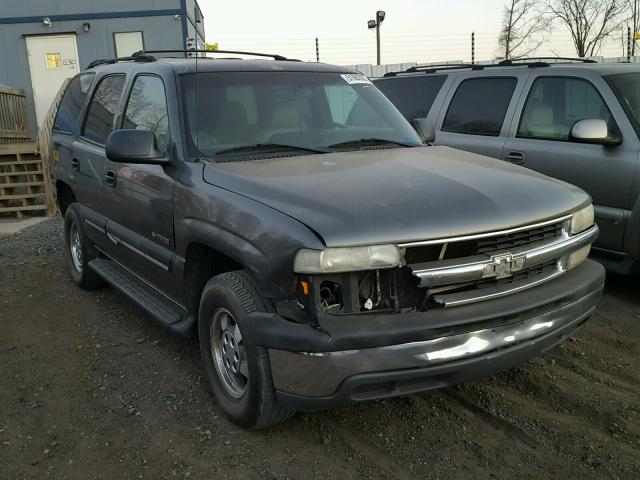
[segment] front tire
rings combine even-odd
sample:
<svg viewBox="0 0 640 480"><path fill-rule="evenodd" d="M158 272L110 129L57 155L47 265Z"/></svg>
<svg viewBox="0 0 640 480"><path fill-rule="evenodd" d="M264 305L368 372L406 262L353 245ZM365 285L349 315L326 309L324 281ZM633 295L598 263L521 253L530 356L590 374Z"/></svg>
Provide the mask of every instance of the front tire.
<svg viewBox="0 0 640 480"><path fill-rule="evenodd" d="M198 329L200 348L206 374L218 404L227 416L235 423L247 429L260 429L285 420L293 413L280 407L275 395L267 349L256 346L249 317L250 313L258 311L267 312L268 306L256 289L251 277L245 271L236 271L222 274L212 278L204 287L200 305Z"/></svg>
<svg viewBox="0 0 640 480"><path fill-rule="evenodd" d="M65 249L71 276L76 285L85 290L92 290L100 287L105 284L98 275L88 267L88 263L97 257L97 250L87 237L84 231L78 212L79 208L77 203L72 203L66 210L64 227L65 239Z"/></svg>

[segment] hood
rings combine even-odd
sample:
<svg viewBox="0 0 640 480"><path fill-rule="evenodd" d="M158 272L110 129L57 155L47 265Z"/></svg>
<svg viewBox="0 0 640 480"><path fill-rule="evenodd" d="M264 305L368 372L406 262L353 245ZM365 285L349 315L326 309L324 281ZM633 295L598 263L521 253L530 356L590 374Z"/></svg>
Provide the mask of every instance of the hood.
<svg viewBox="0 0 640 480"><path fill-rule="evenodd" d="M439 146L374 150L288 157L284 158L209 164L204 169L204 181L248 197L273 208L305 224L321 236L327 246L344 246L404 242L441 238L499 230L539 222L565 214L588 202L589 196L578 188L521 167L483 156Z"/></svg>

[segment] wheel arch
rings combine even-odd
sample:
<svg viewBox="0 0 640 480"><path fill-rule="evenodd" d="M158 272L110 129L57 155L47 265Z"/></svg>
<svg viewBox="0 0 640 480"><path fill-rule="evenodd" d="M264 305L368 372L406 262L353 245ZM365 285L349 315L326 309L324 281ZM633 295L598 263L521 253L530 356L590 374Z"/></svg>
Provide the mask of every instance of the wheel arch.
<svg viewBox="0 0 640 480"><path fill-rule="evenodd" d="M78 200L72 188L65 182L61 180L57 180L55 184L56 190L56 200L61 214L63 218L69 205Z"/></svg>
<svg viewBox="0 0 640 480"><path fill-rule="evenodd" d="M230 255L224 253L213 247L207 242L195 240L189 243L186 248L184 258L184 265L183 280L185 300L190 311L194 316L197 322L200 301L204 287L209 280L213 277L228 272L247 269L244 265Z"/></svg>

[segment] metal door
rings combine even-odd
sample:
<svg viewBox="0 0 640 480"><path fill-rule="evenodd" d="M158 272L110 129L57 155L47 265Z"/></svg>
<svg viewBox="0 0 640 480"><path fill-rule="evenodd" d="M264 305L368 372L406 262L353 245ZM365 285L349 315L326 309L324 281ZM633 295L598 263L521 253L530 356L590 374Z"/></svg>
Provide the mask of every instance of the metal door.
<svg viewBox="0 0 640 480"><path fill-rule="evenodd" d="M64 80L73 76L79 72L77 48L75 35L47 35L45 36L35 36L26 38L32 87L38 127L43 122L50 107Z"/></svg>

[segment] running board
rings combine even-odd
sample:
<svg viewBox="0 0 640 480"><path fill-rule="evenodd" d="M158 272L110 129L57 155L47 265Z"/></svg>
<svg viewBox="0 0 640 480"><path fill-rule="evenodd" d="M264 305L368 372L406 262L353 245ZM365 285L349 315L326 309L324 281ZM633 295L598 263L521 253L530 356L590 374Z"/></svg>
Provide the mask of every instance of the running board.
<svg viewBox="0 0 640 480"><path fill-rule="evenodd" d="M155 320L172 331L185 335L189 333L194 323L193 317L183 308L162 294L117 263L109 259L99 258L89 262L88 266L107 283L130 299L144 310Z"/></svg>

